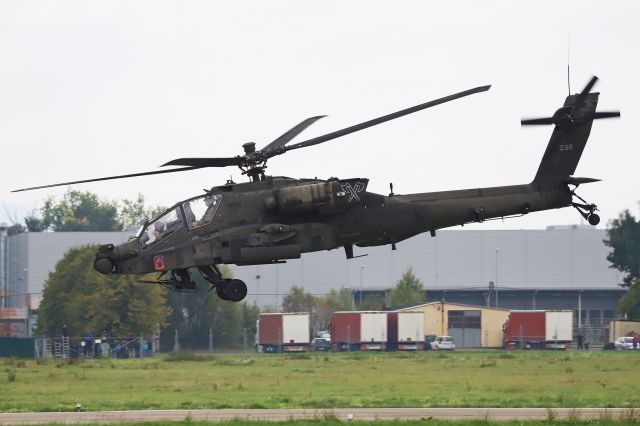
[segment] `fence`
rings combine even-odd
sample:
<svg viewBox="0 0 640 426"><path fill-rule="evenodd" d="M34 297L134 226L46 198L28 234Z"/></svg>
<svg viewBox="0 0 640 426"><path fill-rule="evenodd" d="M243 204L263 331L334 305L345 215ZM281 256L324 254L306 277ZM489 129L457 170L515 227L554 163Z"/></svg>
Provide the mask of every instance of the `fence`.
<svg viewBox="0 0 640 426"><path fill-rule="evenodd" d="M38 358L66 359L83 358L137 358L150 356L157 352L159 347L158 337L155 335L151 336L138 336L140 337L129 336L123 337L111 336L88 340L82 337L61 337L51 338L45 337L30 339L34 341L34 356Z"/></svg>
<svg viewBox="0 0 640 426"><path fill-rule="evenodd" d="M32 358L35 356L35 339L31 338L3 337L0 337L0 357Z"/></svg>
<svg viewBox="0 0 640 426"><path fill-rule="evenodd" d="M249 350L254 350L255 337L246 328L241 331L241 336L225 336L216 335L211 328L207 334L180 333L177 329L164 329L160 334L160 343L159 350L163 353L175 353L181 351L207 352L211 353L216 352L236 351L241 350L245 352Z"/></svg>

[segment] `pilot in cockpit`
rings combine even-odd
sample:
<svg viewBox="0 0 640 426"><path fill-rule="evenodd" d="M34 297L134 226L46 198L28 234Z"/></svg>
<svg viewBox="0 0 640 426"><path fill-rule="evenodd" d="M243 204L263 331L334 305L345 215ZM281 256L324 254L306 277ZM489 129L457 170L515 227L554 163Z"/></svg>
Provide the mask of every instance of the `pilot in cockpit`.
<svg viewBox="0 0 640 426"><path fill-rule="evenodd" d="M164 228L165 223L164 222L159 220L155 222L154 226L154 230L153 234L155 238L154 239L153 241L157 241L161 239Z"/></svg>
<svg viewBox="0 0 640 426"><path fill-rule="evenodd" d="M198 222L200 226L209 223L213 218L216 212L217 208L217 204L218 198L214 195L209 195L204 198L205 205L207 206L207 209L200 220Z"/></svg>

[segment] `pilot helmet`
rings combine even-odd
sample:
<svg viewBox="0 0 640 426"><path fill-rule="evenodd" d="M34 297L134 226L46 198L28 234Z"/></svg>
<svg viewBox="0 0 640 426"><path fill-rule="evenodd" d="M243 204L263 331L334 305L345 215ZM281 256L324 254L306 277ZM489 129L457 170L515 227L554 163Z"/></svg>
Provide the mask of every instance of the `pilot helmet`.
<svg viewBox="0 0 640 426"><path fill-rule="evenodd" d="M204 200L205 204L209 207L215 204L216 199L215 195L207 195L209 196L205 196Z"/></svg>

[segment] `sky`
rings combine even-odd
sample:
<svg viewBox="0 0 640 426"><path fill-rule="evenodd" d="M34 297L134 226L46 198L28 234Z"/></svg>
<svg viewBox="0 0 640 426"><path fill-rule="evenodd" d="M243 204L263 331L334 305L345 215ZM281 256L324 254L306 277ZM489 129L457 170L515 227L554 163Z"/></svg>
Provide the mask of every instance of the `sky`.
<svg viewBox="0 0 640 426"><path fill-rule="evenodd" d="M533 178L553 128L549 127L521 128L520 118L552 115L567 95L567 62L571 64L571 92L579 92L593 74L599 76L600 110L621 109L622 119L597 120L575 175L604 179L580 188L579 195L600 207L603 227L625 208L638 213L640 172L638 136L640 52L640 2L550 1L269 1L1 1L0 13L0 223L19 219L40 206L48 196L61 196L68 187L11 194L13 189L75 180L153 170L169 160L182 157L227 157L242 153L242 143L253 141L261 148L306 117L327 114L292 142L300 141L420 103L489 83L492 90L438 106L314 147L293 151L269 161L268 173L293 177L369 177L369 191L387 193L391 181L397 194L528 183ZM167 206L232 178L237 182L246 180L236 168L224 168L78 185L72 189L92 192L112 201L144 195L149 204ZM571 208L469 226L473 229L540 229L550 225L581 223L579 214Z"/></svg>

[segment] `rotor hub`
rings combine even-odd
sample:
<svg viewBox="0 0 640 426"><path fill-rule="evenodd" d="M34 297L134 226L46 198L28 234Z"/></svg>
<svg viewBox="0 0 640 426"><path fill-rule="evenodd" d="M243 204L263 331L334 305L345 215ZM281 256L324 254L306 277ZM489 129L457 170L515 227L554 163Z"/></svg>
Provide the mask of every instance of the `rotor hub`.
<svg viewBox="0 0 640 426"><path fill-rule="evenodd" d="M242 145L242 146L244 150L245 154L250 154L255 152L256 150L256 143L254 142L248 142Z"/></svg>

